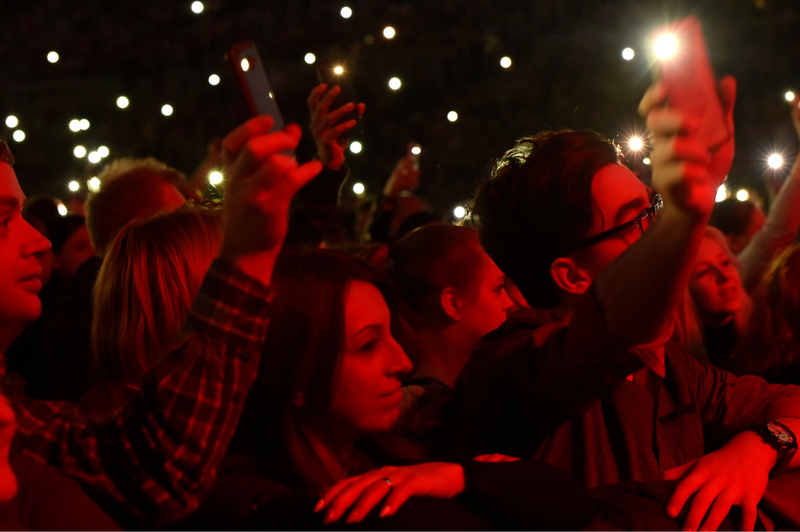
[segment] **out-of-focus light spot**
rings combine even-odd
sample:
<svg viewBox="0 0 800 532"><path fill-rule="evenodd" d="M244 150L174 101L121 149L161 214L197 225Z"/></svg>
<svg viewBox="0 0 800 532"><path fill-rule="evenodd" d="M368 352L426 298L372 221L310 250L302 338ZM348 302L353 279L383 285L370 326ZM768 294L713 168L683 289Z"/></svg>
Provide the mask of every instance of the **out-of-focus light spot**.
<svg viewBox="0 0 800 532"><path fill-rule="evenodd" d="M466 213L466 209L461 206L459 206L454 209L453 213L456 218L461 219L465 217Z"/></svg>
<svg viewBox="0 0 800 532"><path fill-rule="evenodd" d="M220 83L220 79L219 75L215 74L213 74L209 76L208 81L210 85L215 86L219 84Z"/></svg>
<svg viewBox="0 0 800 532"><path fill-rule="evenodd" d="M768 159L768 164L771 168L776 169L780 168L783 164L783 158L778 154L771 154Z"/></svg>
<svg viewBox="0 0 800 532"><path fill-rule="evenodd" d="M421 152L421 147L419 146L415 146L411 148L411 153L415 155L419 155Z"/></svg>
<svg viewBox="0 0 800 532"><path fill-rule="evenodd" d="M99 179L95 176L88 180L87 185L90 190L95 191L99 190L101 183Z"/></svg>
<svg viewBox="0 0 800 532"><path fill-rule="evenodd" d="M74 132L77 132L81 130L81 125L79 120L74 119L69 122L69 129Z"/></svg>
<svg viewBox="0 0 800 532"><path fill-rule="evenodd" d="M643 147L643 141L638 137L632 137L629 141L629 146L632 150L637 151L641 150Z"/></svg>
<svg viewBox="0 0 800 532"><path fill-rule="evenodd" d="M119 108L123 109L128 107L129 103L129 102L128 98L124 96L121 96L117 99L116 103Z"/></svg>
<svg viewBox="0 0 800 532"><path fill-rule="evenodd" d="M626 47L622 52L622 58L627 61L629 61L633 59L635 55L635 53L633 49L629 47Z"/></svg>
<svg viewBox="0 0 800 532"><path fill-rule="evenodd" d="M173 109L171 105L167 104L166 104L162 106L161 111L164 116L169 116L173 114Z"/></svg>
<svg viewBox="0 0 800 532"><path fill-rule="evenodd" d="M344 68L341 66L335 66L333 70L335 74L339 75L343 73L344 72Z"/></svg>
<svg viewBox="0 0 800 532"><path fill-rule="evenodd" d="M723 184L718 187L718 188L715 199L716 202L720 202L724 201L727 197L727 190L726 186Z"/></svg>
<svg viewBox="0 0 800 532"><path fill-rule="evenodd" d="M390 89L394 90L398 90L401 86L402 84L400 79L396 77L394 77L389 80L389 85Z"/></svg>
<svg viewBox="0 0 800 532"><path fill-rule="evenodd" d="M355 183L353 186L353 192L358 195L364 194L365 190L365 186L361 183Z"/></svg>
<svg viewBox="0 0 800 532"><path fill-rule="evenodd" d="M644 165L650 165L651 163L651 159L648 157L644 157L642 161Z"/></svg>
<svg viewBox="0 0 800 532"><path fill-rule="evenodd" d="M70 191L75 192L79 190L80 189L80 185L76 180L75 182L74 180L69 182L68 187Z"/></svg>
<svg viewBox="0 0 800 532"><path fill-rule="evenodd" d="M352 143L351 141L349 148L352 153L356 154L361 153L363 147L361 143L357 141L353 141Z"/></svg>
<svg viewBox="0 0 800 532"><path fill-rule="evenodd" d="M57 210L60 216L64 217L68 214L68 210L66 206L62 203L58 202L57 206Z"/></svg>
<svg viewBox="0 0 800 532"><path fill-rule="evenodd" d="M745 201L749 198L749 194L746 190L742 189L737 192L736 197L739 201Z"/></svg>
<svg viewBox="0 0 800 532"><path fill-rule="evenodd" d="M245 72L249 70L250 66L248 59L244 58L245 59L242 59L240 64L243 71L245 71Z"/></svg>
<svg viewBox="0 0 800 532"><path fill-rule="evenodd" d="M54 51L52 51L47 54L47 60L51 63L55 64L54 63L58 62L59 58L59 54Z"/></svg>
<svg viewBox="0 0 800 532"><path fill-rule="evenodd" d="M795 93L791 91L787 91L785 94L785 99L790 102L794 101L795 97Z"/></svg>
<svg viewBox="0 0 800 532"><path fill-rule="evenodd" d="M80 129L83 130L88 130L90 126L90 122L86 119L81 119L79 125L80 123Z"/></svg>
<svg viewBox="0 0 800 532"><path fill-rule="evenodd" d="M210 183L214 185L216 185L220 184L223 180L223 176L221 172L217 171L212 171L211 173L210 171L208 178Z"/></svg>
<svg viewBox="0 0 800 532"><path fill-rule="evenodd" d="M457 112L453 111L451 111L447 114L447 118L450 122L454 122L457 121L458 117L458 116Z"/></svg>
<svg viewBox="0 0 800 532"><path fill-rule="evenodd" d="M369 35L365 36L364 40L366 44L370 45L374 43L374 38L372 35Z"/></svg>
<svg viewBox="0 0 800 532"><path fill-rule="evenodd" d="M110 152L108 148L105 146L100 146L97 151L98 152L100 156L104 158L108 156Z"/></svg>
<svg viewBox="0 0 800 532"><path fill-rule="evenodd" d="M23 142L26 136L23 130L17 130L15 131L14 131L12 136L13 138L16 142Z"/></svg>
<svg viewBox="0 0 800 532"><path fill-rule="evenodd" d="M316 56L312 53L306 53L304 57L304 61L308 64L314 64L316 60Z"/></svg>
<svg viewBox="0 0 800 532"><path fill-rule="evenodd" d="M6 118L5 122L6 126L10 128L16 128L19 122L16 116L12 115L10 115Z"/></svg>
<svg viewBox="0 0 800 532"><path fill-rule="evenodd" d="M79 145L75 147L73 151L74 155L78 158L83 158L87 153L87 152L84 146Z"/></svg>
<svg viewBox="0 0 800 532"><path fill-rule="evenodd" d="M676 52L678 47L678 43L674 35L664 34L657 39L655 43L655 51L657 56L661 59L667 59L673 56Z"/></svg>
<svg viewBox="0 0 800 532"><path fill-rule="evenodd" d="M347 6L341 8L340 13L341 17L347 19L351 17L353 13L351 8Z"/></svg>
<svg viewBox="0 0 800 532"><path fill-rule="evenodd" d="M100 154L96 151L94 151L88 154L88 161L94 164L99 163L102 158Z"/></svg>
<svg viewBox="0 0 800 532"><path fill-rule="evenodd" d="M386 39L391 39L396 36L396 32L394 28L390 26L384 27L383 34Z"/></svg>
<svg viewBox="0 0 800 532"><path fill-rule="evenodd" d="M203 12L204 8L203 2L199 1L194 1L191 5L191 9L195 14L199 14Z"/></svg>
<svg viewBox="0 0 800 532"><path fill-rule="evenodd" d="M512 62L512 60L508 57L506 56L501 58L500 63L501 67L505 69L509 68L511 66Z"/></svg>

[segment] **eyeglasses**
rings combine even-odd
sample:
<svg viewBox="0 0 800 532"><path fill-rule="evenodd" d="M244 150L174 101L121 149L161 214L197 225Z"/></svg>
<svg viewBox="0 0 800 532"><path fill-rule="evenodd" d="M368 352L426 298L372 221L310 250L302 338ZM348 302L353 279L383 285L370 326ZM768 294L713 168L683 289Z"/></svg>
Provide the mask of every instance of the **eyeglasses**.
<svg viewBox="0 0 800 532"><path fill-rule="evenodd" d="M663 201L660 194L655 194L650 205L640 213L632 220L623 224L583 240L573 247L572 251L591 246L604 240L615 234L616 234L636 225L643 234L644 231L644 222L650 218L654 217L659 210L663 207Z"/></svg>

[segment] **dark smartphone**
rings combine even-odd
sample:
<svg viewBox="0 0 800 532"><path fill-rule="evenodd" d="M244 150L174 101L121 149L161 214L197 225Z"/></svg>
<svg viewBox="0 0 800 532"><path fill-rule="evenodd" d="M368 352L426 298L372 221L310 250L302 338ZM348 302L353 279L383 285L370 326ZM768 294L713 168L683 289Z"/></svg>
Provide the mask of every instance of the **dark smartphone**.
<svg viewBox="0 0 800 532"><path fill-rule="evenodd" d="M252 116L270 115L274 121L274 125L271 131L276 131L284 129L284 122L265 72L264 67L254 43L249 40L236 43L228 49L227 58L233 69L238 85Z"/></svg>
<svg viewBox="0 0 800 532"><path fill-rule="evenodd" d="M356 104L355 92L347 71L340 65L329 63L325 63L317 66L317 73L319 82L327 85L329 89L338 85L341 90L329 107L329 112L340 108L348 103L352 103ZM334 125L338 125L351 120L355 120L356 124L346 132L346 136L350 137L364 133L363 125L357 109L355 108L341 117Z"/></svg>

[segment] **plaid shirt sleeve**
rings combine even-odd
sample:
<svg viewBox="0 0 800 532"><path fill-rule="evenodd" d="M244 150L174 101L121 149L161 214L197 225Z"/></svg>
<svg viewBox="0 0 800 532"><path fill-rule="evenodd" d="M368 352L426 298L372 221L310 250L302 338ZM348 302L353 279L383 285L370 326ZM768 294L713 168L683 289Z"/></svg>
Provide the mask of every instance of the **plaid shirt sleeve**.
<svg viewBox="0 0 800 532"><path fill-rule="evenodd" d="M268 287L219 260L210 268L189 316L182 336L163 357L145 381L142 390L113 421L105 423L91 422L73 404L22 399L14 402L18 425L16 444L43 461L53 464L63 472L107 493L141 518L154 523L163 523L179 519L194 510L214 483L216 471L237 425L248 390L256 376L269 319Z"/></svg>

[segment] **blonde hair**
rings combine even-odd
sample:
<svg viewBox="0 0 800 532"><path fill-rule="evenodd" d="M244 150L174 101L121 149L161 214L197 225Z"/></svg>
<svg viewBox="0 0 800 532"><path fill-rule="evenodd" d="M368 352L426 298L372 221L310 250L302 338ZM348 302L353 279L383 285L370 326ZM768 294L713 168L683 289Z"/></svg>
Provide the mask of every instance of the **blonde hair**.
<svg viewBox="0 0 800 532"><path fill-rule="evenodd" d="M176 211L145 220L133 220L120 231L107 251L94 288L94 310L92 324L92 346L96 361L113 375L132 385L139 385L142 377L152 369L160 353L178 336L205 274L219 250L222 227L221 210L189 204Z"/></svg>

